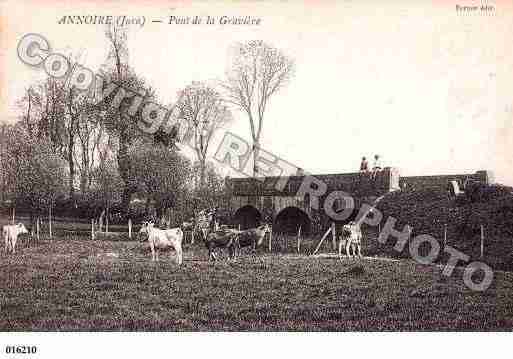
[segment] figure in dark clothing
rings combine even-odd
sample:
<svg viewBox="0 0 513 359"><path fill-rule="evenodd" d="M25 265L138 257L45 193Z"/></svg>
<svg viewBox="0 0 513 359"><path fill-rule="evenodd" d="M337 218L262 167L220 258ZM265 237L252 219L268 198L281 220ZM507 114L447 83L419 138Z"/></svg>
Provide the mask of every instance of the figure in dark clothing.
<svg viewBox="0 0 513 359"><path fill-rule="evenodd" d="M366 157L362 157L362 160L360 166L360 172L367 172L369 171L368 164L368 160L367 162Z"/></svg>

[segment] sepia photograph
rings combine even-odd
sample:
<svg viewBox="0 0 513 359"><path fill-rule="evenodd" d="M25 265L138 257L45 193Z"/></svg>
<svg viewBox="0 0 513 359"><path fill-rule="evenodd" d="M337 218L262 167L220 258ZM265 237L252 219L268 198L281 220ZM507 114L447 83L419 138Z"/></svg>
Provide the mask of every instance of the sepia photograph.
<svg viewBox="0 0 513 359"><path fill-rule="evenodd" d="M5 0L0 3L0 212L0 328L5 358L44 356L35 340L8 340L11 334L78 332L93 343L93 332L152 332L157 339L163 333L231 333L221 347L247 333L296 333L295 341L301 342L305 332L345 332L347 342L355 332L510 332L513 328L513 64L513 4L509 1L405 1L401 0L321 1L117 1ZM249 337L248 345L266 341L265 337Z"/></svg>

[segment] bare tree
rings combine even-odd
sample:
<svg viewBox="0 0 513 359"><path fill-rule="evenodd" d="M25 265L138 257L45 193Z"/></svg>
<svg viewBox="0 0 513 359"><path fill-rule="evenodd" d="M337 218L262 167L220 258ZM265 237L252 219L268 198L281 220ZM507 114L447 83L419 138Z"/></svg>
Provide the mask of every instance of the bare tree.
<svg viewBox="0 0 513 359"><path fill-rule="evenodd" d="M122 201L124 205L128 205L130 198L130 193L136 188L132 189L130 178L130 163L128 154L128 150L130 143L130 131L123 118L121 112L116 109L115 113L110 113L107 119L111 120L109 128L115 132L118 138L119 147L117 157L119 173L125 184L125 187ZM112 59L114 64L114 77L111 79L119 83L123 82L123 70L127 68L128 60L127 35L127 30L115 25L106 27L105 35L109 42L110 48L108 60Z"/></svg>
<svg viewBox="0 0 513 359"><path fill-rule="evenodd" d="M194 82L179 92L179 100L176 107L180 110L181 117L186 121L187 131L185 137L191 144L194 149L199 164L200 178L200 188L205 185L206 160L210 143L211 143L214 132L233 119L230 111L227 107L220 94L212 88L198 82Z"/></svg>
<svg viewBox="0 0 513 359"><path fill-rule="evenodd" d="M78 128L79 121L86 107L86 100L78 92L74 87L68 87L66 95L66 99L67 115L64 121L65 125L65 134L66 140L65 157L69 167L69 171L68 186L70 199L74 199L74 195L75 189L74 190L75 168L75 157L74 159L76 137L77 137L79 126Z"/></svg>
<svg viewBox="0 0 513 359"><path fill-rule="evenodd" d="M131 118L127 113L128 109L131 104L131 100L125 98L118 107L111 107L109 101L103 102L103 121L108 132L116 137L117 141L117 150L116 154L118 171L124 183L121 207L127 209L130 202L131 196L137 189L137 184L132 173L131 163L129 153L129 147L135 140L143 135L136 125L137 121L140 117L140 112ZM108 60L113 60L113 66L107 65L107 70L104 74L108 82L115 82L123 88L139 94L144 94L142 102L154 100L155 94L154 89L147 85L145 80L134 72L128 65L128 61L127 36L126 29L116 26L108 26L105 34L110 44L110 50Z"/></svg>
<svg viewBox="0 0 513 359"><path fill-rule="evenodd" d="M258 175L257 161L264 119L265 112L270 98L288 83L294 72L294 61L277 49L260 40L240 43L235 46L231 61L231 65L227 72L227 79L223 86L227 93L227 100L238 107L247 114L249 122L253 144L253 176Z"/></svg>
<svg viewBox="0 0 513 359"><path fill-rule="evenodd" d="M95 202L100 203L103 209L102 213L95 213L100 217L101 227L104 218L109 216L112 204L120 199L123 191L123 181L119 174L115 157L116 147L112 136L106 133L99 138L96 153L98 164L89 172L90 180L90 189L88 193L88 197L95 200Z"/></svg>
<svg viewBox="0 0 513 359"><path fill-rule="evenodd" d="M25 106L26 104L26 111L24 115L22 115L22 120L26 129L27 129L29 135L32 136L33 134L34 123L34 119L32 115L33 109L33 95L34 91L33 91L32 87L29 87L26 92L26 95L22 98L20 102L20 106Z"/></svg>
<svg viewBox="0 0 513 359"><path fill-rule="evenodd" d="M38 116L38 126L37 137L43 137L48 139L51 143L55 152L64 155L66 146L64 125L62 119L66 116L65 99L66 94L64 86L62 82L52 78L48 78L43 84L39 85L33 96Z"/></svg>
<svg viewBox="0 0 513 359"><path fill-rule="evenodd" d="M64 81L48 78L42 84L31 86L26 93L18 102L21 113L21 121L27 133L30 137L48 140L56 154L60 155L68 162L68 191L70 198L74 198L74 184L76 169L76 162L74 156L79 120L87 110L86 94L79 91L75 88L66 85Z"/></svg>
<svg viewBox="0 0 513 359"><path fill-rule="evenodd" d="M114 25L107 26L105 31L105 35L110 44L110 50L108 56L108 60L113 60L117 76L117 80L121 81L123 77L123 69L126 69L128 66L128 59L127 36L127 28Z"/></svg>
<svg viewBox="0 0 513 359"><path fill-rule="evenodd" d="M100 118L100 115L95 106L87 104L86 109L81 115L77 124L77 133L78 139L76 147L75 145L74 157L80 177L80 190L83 194L87 192L91 184L92 176L92 172L95 166L97 157L99 159L99 147L101 142L105 135L105 130Z"/></svg>

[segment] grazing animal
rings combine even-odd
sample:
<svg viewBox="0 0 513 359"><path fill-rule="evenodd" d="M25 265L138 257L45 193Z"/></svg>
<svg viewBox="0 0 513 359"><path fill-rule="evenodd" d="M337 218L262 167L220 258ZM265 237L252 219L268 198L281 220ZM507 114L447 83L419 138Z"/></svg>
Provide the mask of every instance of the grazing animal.
<svg viewBox="0 0 513 359"><path fill-rule="evenodd" d="M189 233L191 238L191 243L194 243L194 239L195 225L193 220L192 220L189 222L186 221L182 223L181 228L184 233L184 239L185 241L187 237L187 233Z"/></svg>
<svg viewBox="0 0 513 359"><path fill-rule="evenodd" d="M183 231L179 228L163 230L154 227L154 222L144 222L139 232L147 234L152 254L152 261L158 261L158 250L172 248L176 251L176 260L178 265L181 265L183 260L182 246L183 236Z"/></svg>
<svg viewBox="0 0 513 359"><path fill-rule="evenodd" d="M264 224L258 227L238 232L239 241L238 242L240 247L246 247L251 246L254 253L257 248L261 245L264 239L266 234L271 232L271 228L268 224Z"/></svg>
<svg viewBox="0 0 513 359"><path fill-rule="evenodd" d="M181 227L183 231L192 231L194 227L194 223L192 222L193 221L189 222L186 221L182 223Z"/></svg>
<svg viewBox="0 0 513 359"><path fill-rule="evenodd" d="M362 255L361 250L361 246L362 234L360 226L353 221L343 226L342 233L339 244L339 256L341 256L342 248L345 247L347 257L355 257L357 254L361 259ZM351 248L352 250L352 255L351 252Z"/></svg>
<svg viewBox="0 0 513 359"><path fill-rule="evenodd" d="M15 253L15 249L17 241L18 235L23 234L28 234L28 230L23 223L19 223L16 225L4 225L2 231L5 242L5 251L8 253L10 250L13 255Z"/></svg>
<svg viewBox="0 0 513 359"><path fill-rule="evenodd" d="M228 250L230 258L235 258L237 254L237 250L243 247L251 246L254 252L256 252L256 248L260 246L262 243L266 233L271 233L271 228L267 223L256 228L241 231L221 226L218 230L210 232L207 236L207 240L205 240L205 244L209 252L209 259L216 260L215 249L219 248L223 248Z"/></svg>
<svg viewBox="0 0 513 359"><path fill-rule="evenodd" d="M213 219L213 215L211 211L203 210L199 212L196 222L196 228L200 231L203 236L203 240L206 240L209 233L211 231L214 229Z"/></svg>
<svg viewBox="0 0 513 359"><path fill-rule="evenodd" d="M209 256L209 260L213 259L214 261L217 260L215 252L215 249L219 248L223 248L228 250L230 258L235 258L237 248L240 248L238 242L238 237L239 231L232 229L226 229L209 232L204 240L205 245L208 250Z"/></svg>

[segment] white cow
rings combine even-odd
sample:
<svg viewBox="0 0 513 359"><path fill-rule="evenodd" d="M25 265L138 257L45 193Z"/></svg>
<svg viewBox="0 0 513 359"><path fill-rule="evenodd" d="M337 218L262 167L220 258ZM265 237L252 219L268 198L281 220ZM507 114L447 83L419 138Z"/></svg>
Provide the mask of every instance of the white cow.
<svg viewBox="0 0 513 359"><path fill-rule="evenodd" d="M164 230L159 229L154 227L154 223L150 222L144 222L139 232L147 234L152 254L152 261L158 261L158 253L159 249L164 249L173 248L176 252L176 256L177 264L181 266L183 258L182 251L183 232L180 228L176 228Z"/></svg>
<svg viewBox="0 0 513 359"><path fill-rule="evenodd" d="M351 222L343 226L342 233L339 244L339 256L341 256L342 248L345 245L346 255L349 257L355 257L357 254L361 259L362 255L361 250L361 246L362 234L360 226L355 223L356 222L351 221ZM350 251L352 248L352 256Z"/></svg>
<svg viewBox="0 0 513 359"><path fill-rule="evenodd" d="M27 234L28 232L27 228L25 227L23 223L19 223L16 225L4 225L2 231L3 236L5 241L5 251L8 253L10 250L13 255L15 252L15 248L18 236L18 235L23 234Z"/></svg>

